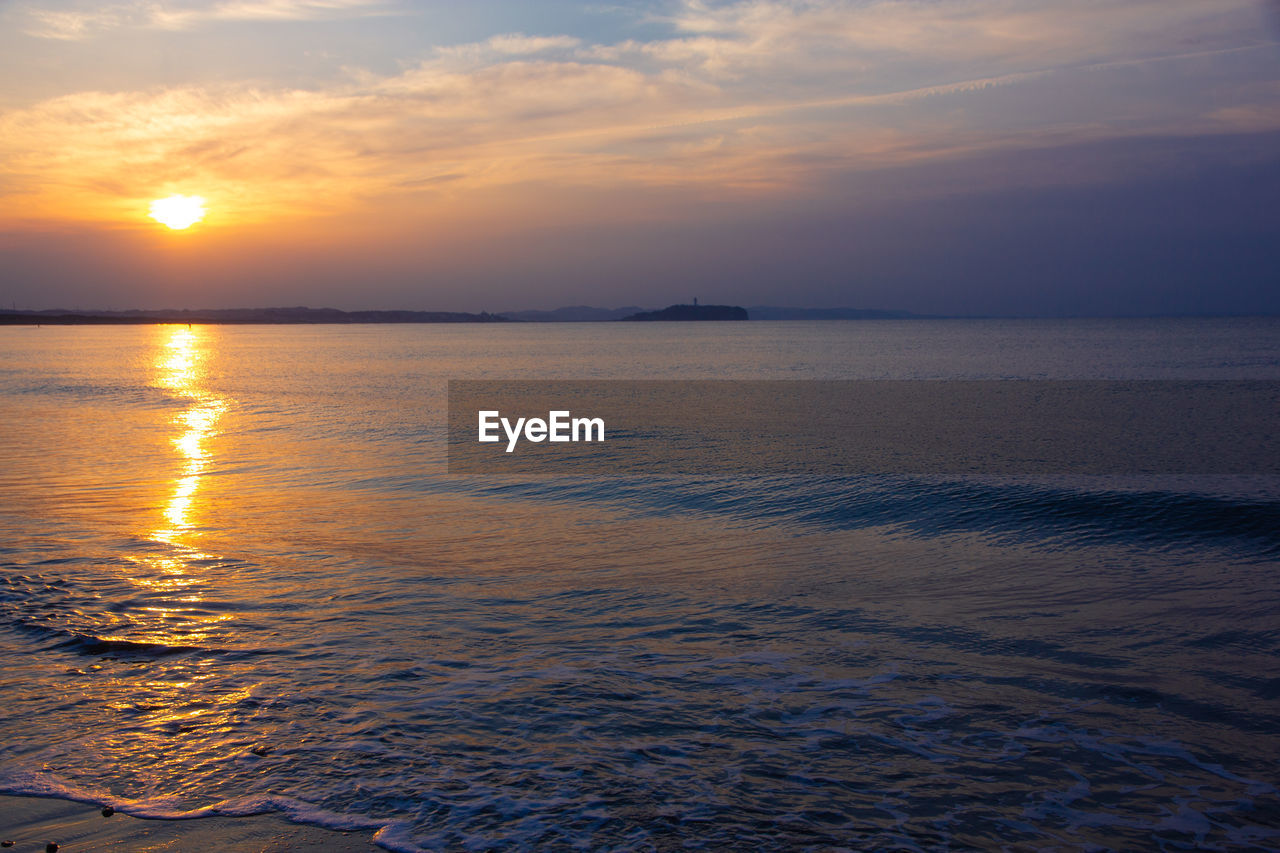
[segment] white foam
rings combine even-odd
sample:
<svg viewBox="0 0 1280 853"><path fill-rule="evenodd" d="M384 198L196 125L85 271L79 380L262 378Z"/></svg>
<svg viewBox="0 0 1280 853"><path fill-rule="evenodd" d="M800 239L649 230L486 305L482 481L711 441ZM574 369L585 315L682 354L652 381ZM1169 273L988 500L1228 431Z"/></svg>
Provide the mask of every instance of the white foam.
<svg viewBox="0 0 1280 853"><path fill-rule="evenodd" d="M409 824L396 821L390 822L330 811L300 800L278 795L252 795L234 798L195 808L182 808L176 798L169 796L138 799L122 798L105 792L72 785L43 772L18 771L0 775L0 794L58 799L89 804L97 807L110 806L119 813L136 818L150 820L193 820L212 817L240 818L266 814L276 814L292 822L338 831L370 831L373 843L395 853L428 853L425 849L412 843Z"/></svg>

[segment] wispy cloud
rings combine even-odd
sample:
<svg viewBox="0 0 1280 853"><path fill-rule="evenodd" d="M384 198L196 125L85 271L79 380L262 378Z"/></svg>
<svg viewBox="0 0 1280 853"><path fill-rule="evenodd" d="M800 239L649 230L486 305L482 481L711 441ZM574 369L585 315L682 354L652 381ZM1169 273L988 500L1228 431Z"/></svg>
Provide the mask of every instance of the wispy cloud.
<svg viewBox="0 0 1280 853"><path fill-rule="evenodd" d="M1007 147L1059 144L1147 133L1207 133L1275 126L1274 83L1237 88L1227 101L1204 79L1214 57L1256 50L1266 39L1249 27L1258 10L1247 0L1223 0L1209 8L1200 0L1106 0L1068 5L1041 0L816 2L761 0L724 4L688 0L662 19L666 37L595 45L570 35L499 34L473 43L438 48L392 74L358 70L328 88L275 88L248 82L127 92L78 91L0 115L0 178L29 210L76 208L104 218L159 192L197 190L248 217L269 211L325 211L383 194L422 193L426 198L513 185L703 187L771 192L813 183L835 170L867 169ZM264 0L193 7L128 6L104 14L139 15L148 27L184 28L212 20L296 20L380 8L351 0L300 3ZM112 23L67 18L56 24L70 36ZM1164 80L1162 98L1143 88L1152 74ZM1133 65L1150 66L1150 75L1127 74Z"/></svg>
<svg viewBox="0 0 1280 853"><path fill-rule="evenodd" d="M382 13L384 8L371 0L231 0L209 3L169 3L148 1L144 2L81 5L63 9L28 7L26 13L28 20L27 33L37 37L68 40L82 40L123 28L182 30L213 22L278 22L315 20L345 16L357 13Z"/></svg>
<svg viewBox="0 0 1280 853"><path fill-rule="evenodd" d="M661 64L723 78L743 78L788 70L803 79L806 72L847 73L846 84L959 71L972 77L1098 62L1120 57L1133 58L1186 52L1192 44L1198 49L1234 46L1244 37L1257 44L1268 40L1267 35L1248 31L1262 22L1256 0L1226 0L1210 4L1197 0L1093 0L1087 3L1063 3L1058 0L795 0L749 0L727 3L686 0L661 20L672 28L672 38L600 47L602 57L646 56Z"/></svg>
<svg viewBox="0 0 1280 853"><path fill-rule="evenodd" d="M492 36L484 43L497 53L508 55L527 55L552 50L562 50L577 47L581 42L579 38L568 36L532 37L517 33Z"/></svg>

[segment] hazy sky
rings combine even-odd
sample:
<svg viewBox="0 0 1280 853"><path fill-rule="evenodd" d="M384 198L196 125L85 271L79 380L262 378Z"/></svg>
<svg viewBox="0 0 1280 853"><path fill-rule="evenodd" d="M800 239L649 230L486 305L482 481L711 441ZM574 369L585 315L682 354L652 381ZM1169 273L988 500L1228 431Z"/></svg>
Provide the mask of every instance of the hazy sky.
<svg viewBox="0 0 1280 853"><path fill-rule="evenodd" d="M1257 0L911 0L587 3L478 0L465 4L309 0L26 2L0 2L0 301L20 307L206 307L284 305L501 311L572 304L661 306L676 301L894 308L936 313L1050 314L1280 312L1280 9ZM149 202L175 193L206 198L207 218L185 231L170 231L148 217Z"/></svg>

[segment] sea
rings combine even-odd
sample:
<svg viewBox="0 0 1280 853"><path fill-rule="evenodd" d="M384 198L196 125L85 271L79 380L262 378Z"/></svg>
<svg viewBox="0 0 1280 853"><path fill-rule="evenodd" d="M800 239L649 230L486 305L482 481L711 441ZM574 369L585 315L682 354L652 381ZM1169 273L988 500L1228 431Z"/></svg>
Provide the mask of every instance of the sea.
<svg viewBox="0 0 1280 853"><path fill-rule="evenodd" d="M0 327L0 793L74 799L156 819L279 813L293 821L362 832L386 850L1280 850L1280 481L1266 470L1188 475L1029 477L753 473L535 477L448 473L445 454L449 380L1280 380L1280 318L683 323Z"/></svg>

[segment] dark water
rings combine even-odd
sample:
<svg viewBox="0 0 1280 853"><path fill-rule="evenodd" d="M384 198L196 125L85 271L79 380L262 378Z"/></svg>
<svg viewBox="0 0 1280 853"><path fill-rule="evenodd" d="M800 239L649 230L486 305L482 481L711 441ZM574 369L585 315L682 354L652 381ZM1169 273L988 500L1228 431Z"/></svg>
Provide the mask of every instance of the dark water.
<svg viewBox="0 0 1280 853"><path fill-rule="evenodd" d="M0 329L0 705L0 791L83 798L149 817L279 810L299 821L367 830L389 849L965 849L1280 849L1280 487L1271 477L621 477L599 480L457 477L444 473L444 389L448 378L1280 379L1280 321L955 321L479 327L184 327Z"/></svg>

